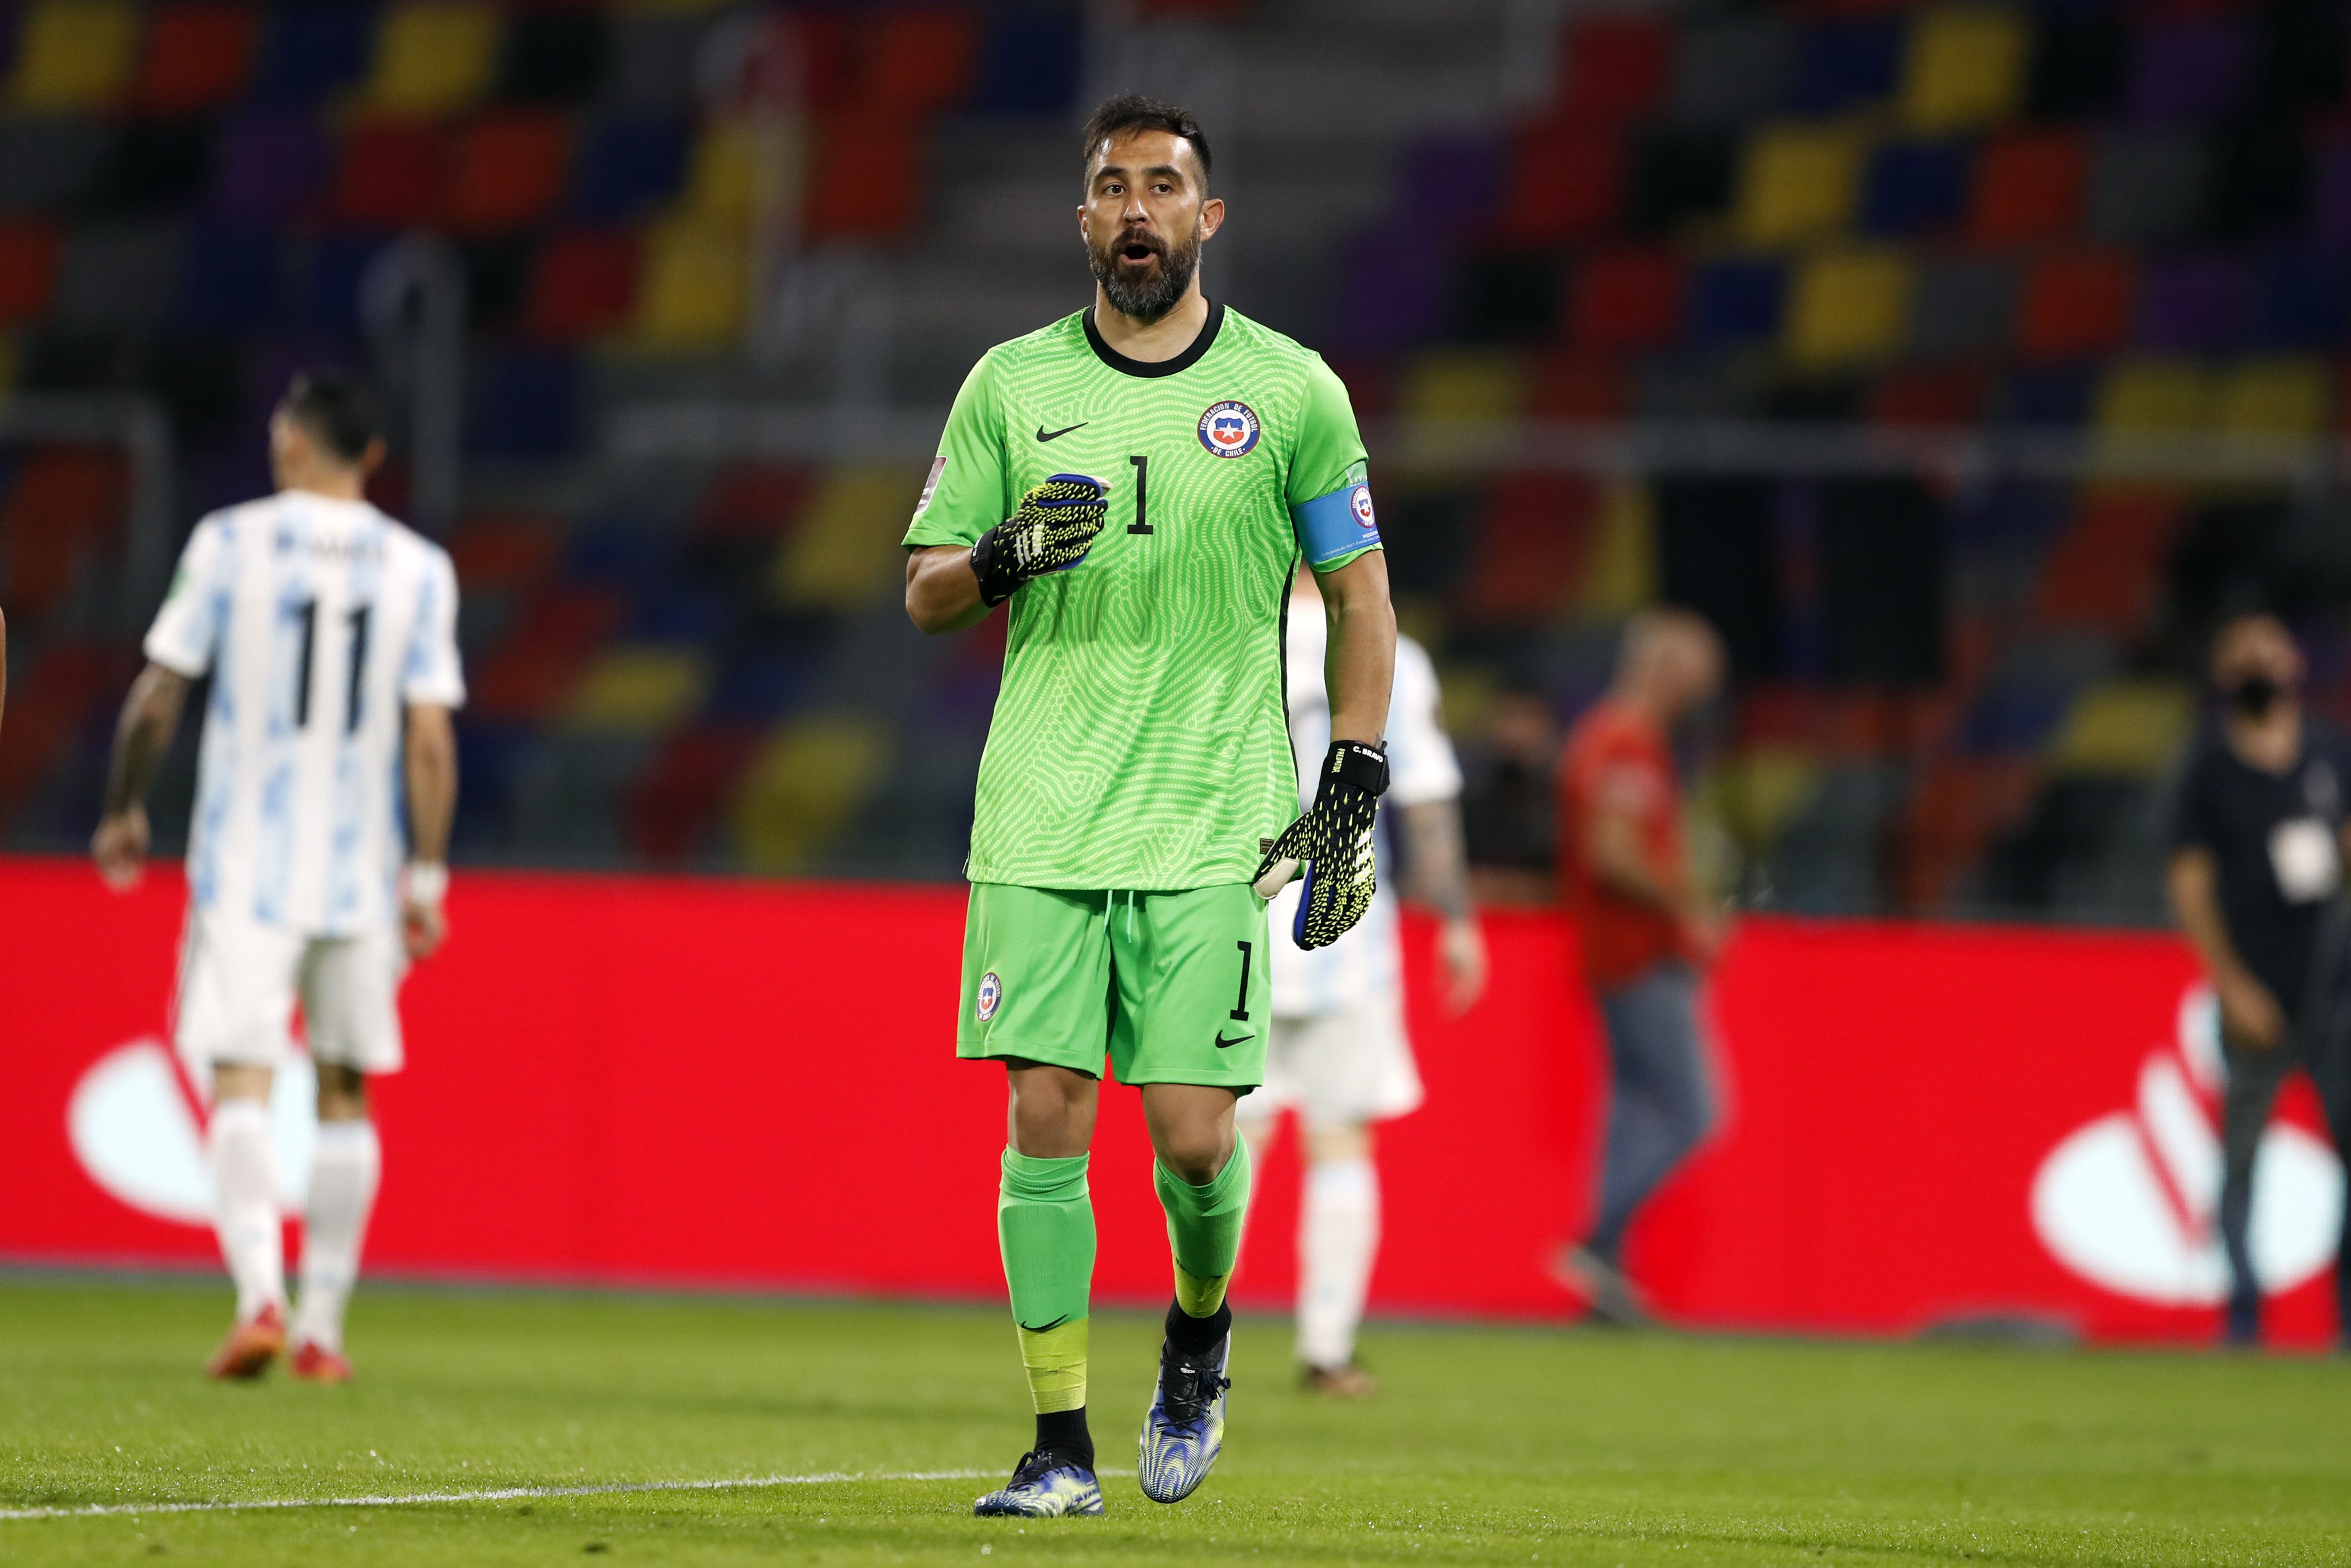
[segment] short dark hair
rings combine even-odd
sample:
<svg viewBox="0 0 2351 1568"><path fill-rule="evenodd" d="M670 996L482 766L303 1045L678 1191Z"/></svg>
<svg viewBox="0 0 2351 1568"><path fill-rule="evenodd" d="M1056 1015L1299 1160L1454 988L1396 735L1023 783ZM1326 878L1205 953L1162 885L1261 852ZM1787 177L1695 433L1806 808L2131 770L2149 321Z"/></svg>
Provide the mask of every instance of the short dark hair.
<svg viewBox="0 0 2351 1568"><path fill-rule="evenodd" d="M344 463L358 464L382 433L373 398L359 379L340 370L322 369L298 372L290 379L282 405L318 440Z"/></svg>
<svg viewBox="0 0 2351 1568"><path fill-rule="evenodd" d="M1129 93L1109 98L1095 109L1084 126L1081 155L1088 170L1093 158L1108 141L1133 131L1161 131L1189 142L1199 165L1205 193L1213 162L1209 142L1196 116L1188 110L1140 94Z"/></svg>

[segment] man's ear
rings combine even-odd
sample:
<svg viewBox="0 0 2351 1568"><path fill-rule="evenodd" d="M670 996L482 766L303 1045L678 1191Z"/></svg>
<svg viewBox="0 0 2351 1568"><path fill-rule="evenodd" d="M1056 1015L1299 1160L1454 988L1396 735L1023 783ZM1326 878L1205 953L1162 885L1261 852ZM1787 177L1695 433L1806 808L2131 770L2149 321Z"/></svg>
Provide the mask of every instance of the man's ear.
<svg viewBox="0 0 2351 1568"><path fill-rule="evenodd" d="M1222 198L1210 198L1203 203L1200 212L1201 237L1204 241L1212 236L1220 227L1225 215L1225 204Z"/></svg>
<svg viewBox="0 0 2351 1568"><path fill-rule="evenodd" d="M388 452L387 444L381 437L372 438L360 455L358 465L362 476L372 476L385 461Z"/></svg>

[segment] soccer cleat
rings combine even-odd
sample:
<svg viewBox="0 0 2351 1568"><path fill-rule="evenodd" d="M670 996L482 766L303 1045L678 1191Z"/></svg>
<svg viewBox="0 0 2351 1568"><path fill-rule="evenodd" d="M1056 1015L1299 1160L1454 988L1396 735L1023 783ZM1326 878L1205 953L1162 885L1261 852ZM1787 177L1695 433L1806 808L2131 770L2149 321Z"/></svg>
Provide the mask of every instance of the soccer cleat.
<svg viewBox="0 0 2351 1568"><path fill-rule="evenodd" d="M1220 1451L1225 1427L1225 1394L1231 1385L1224 1374L1229 1357L1230 1337L1228 1333L1212 1352L1186 1357L1164 1342L1158 1385L1141 1433L1138 1469L1140 1488L1153 1500L1172 1504L1188 1496L1203 1482Z"/></svg>
<svg viewBox="0 0 2351 1568"><path fill-rule="evenodd" d="M1100 1515L1104 1511L1102 1497L1093 1470L1041 1449L1025 1453L1008 1486L975 1500L975 1516L1035 1518Z"/></svg>
<svg viewBox="0 0 2351 1568"><path fill-rule="evenodd" d="M1359 1364L1352 1362L1334 1367L1324 1367L1308 1364L1301 1367L1301 1386L1304 1391L1339 1399L1356 1400L1371 1397L1378 1392L1378 1381Z"/></svg>
<svg viewBox="0 0 2351 1568"><path fill-rule="evenodd" d="M299 1380L328 1385L338 1385L350 1382L355 1375L350 1362L339 1352L326 1348L314 1341L303 1341L296 1346L288 1363L289 1375Z"/></svg>
<svg viewBox="0 0 2351 1568"><path fill-rule="evenodd" d="M274 1304L266 1306L252 1318L236 1323L206 1364L206 1376L215 1380L237 1379L246 1380L257 1378L285 1348L286 1332L282 1309Z"/></svg>

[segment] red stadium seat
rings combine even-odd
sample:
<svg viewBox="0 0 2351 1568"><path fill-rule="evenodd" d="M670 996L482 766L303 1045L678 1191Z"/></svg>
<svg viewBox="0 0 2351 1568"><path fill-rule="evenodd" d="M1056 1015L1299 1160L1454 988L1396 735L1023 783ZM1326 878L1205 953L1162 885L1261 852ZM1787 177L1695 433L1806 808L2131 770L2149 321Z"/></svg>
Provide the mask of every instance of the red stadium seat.
<svg viewBox="0 0 2351 1568"><path fill-rule="evenodd" d="M1539 365L1530 378L1529 413L1537 419L1599 423L1624 418L1631 402L1624 365L1613 358L1567 353Z"/></svg>
<svg viewBox="0 0 2351 1568"><path fill-rule="evenodd" d="M2164 559L2183 517L2180 497L2166 490L2136 488L2094 494L2085 499L2073 523L2053 545L2043 564L2036 608L2040 621L2050 627L2095 632L2126 639L2143 632L2156 609Z"/></svg>
<svg viewBox="0 0 2351 1568"><path fill-rule="evenodd" d="M36 320L47 310L54 284L60 241L54 228L37 222L12 221L0 225L0 324L14 324Z"/></svg>
<svg viewBox="0 0 2351 1568"><path fill-rule="evenodd" d="M1872 389L1867 404L1867 417L1872 423L1895 426L1943 426L1972 423L1982 416L1991 381L1981 366L1909 367L1888 373Z"/></svg>
<svg viewBox="0 0 2351 1568"><path fill-rule="evenodd" d="M597 646L623 620L624 605L619 594L601 590L561 588L542 597L486 663L469 696L469 712L485 718L535 719L552 714Z"/></svg>
<svg viewBox="0 0 2351 1568"><path fill-rule="evenodd" d="M632 231L572 231L552 236L538 252L526 312L526 328L535 337L549 342L568 342L619 329L629 319L635 306L640 263L639 238Z"/></svg>
<svg viewBox="0 0 2351 1568"><path fill-rule="evenodd" d="M2085 249L2053 256L2036 267L2029 279L2018 317L2016 350L2025 358L2043 361L2073 358L2108 351L2123 344L2128 333L2136 289L2136 268L2127 254L2105 249Z"/></svg>
<svg viewBox="0 0 2351 1568"><path fill-rule="evenodd" d="M813 485L810 474L805 469L778 465L750 465L729 469L705 490L695 510L695 531L705 538L773 537L786 531L798 519Z"/></svg>
<svg viewBox="0 0 2351 1568"><path fill-rule="evenodd" d="M1577 114L1619 123L1643 114L1656 107L1671 82L1673 33L1669 24L1646 16L1615 15L1598 16L1577 25L1567 37L1562 78L1562 102Z"/></svg>
<svg viewBox="0 0 2351 1568"><path fill-rule="evenodd" d="M81 447L39 449L25 463L18 481L0 510L0 543L5 543L5 557L0 557L0 578L9 588L8 608L31 621L53 606L72 588L86 554L96 542L120 530L128 486L122 463L112 451Z"/></svg>
<svg viewBox="0 0 2351 1568"><path fill-rule="evenodd" d="M2067 235L2075 229L2082 213L2088 155L2082 134L2064 129L2020 132L1993 139L1978 157L1968 225L1971 237L1982 244L2007 245Z"/></svg>
<svg viewBox="0 0 2351 1568"><path fill-rule="evenodd" d="M1589 557L1599 507L1597 488L1588 477L1557 475L1519 475L1504 477L1493 488L1468 574L1457 593L1457 605L1466 618L1482 623L1545 624L1556 619L1571 597Z"/></svg>
<svg viewBox="0 0 2351 1568"><path fill-rule="evenodd" d="M1517 137L1499 224L1502 238L1521 244L1560 244L1603 235L1614 227L1620 207L1624 161L1622 137L1615 130L1553 119L1524 129Z"/></svg>
<svg viewBox="0 0 2351 1568"><path fill-rule="evenodd" d="M561 524L549 518L525 515L468 517L449 546L462 594L509 591L532 585L546 576L559 556Z"/></svg>
<svg viewBox="0 0 2351 1568"><path fill-rule="evenodd" d="M553 210L565 190L570 151L570 126L567 117L555 112L519 110L493 114L475 122L460 134L452 153L446 221L462 232L483 234L512 231L539 220Z"/></svg>
<svg viewBox="0 0 2351 1568"><path fill-rule="evenodd" d="M1574 280L1568 322L1568 341L1577 351L1604 354L1655 348L1674 339L1680 330L1684 277L1680 257L1672 251L1657 247L1602 252L1588 259Z"/></svg>
<svg viewBox="0 0 2351 1568"><path fill-rule="evenodd" d="M638 854L653 862L674 862L691 857L733 794L735 783L758 749L763 734L758 727L703 724L687 727L670 737L630 794L626 806L631 848Z"/></svg>
<svg viewBox="0 0 2351 1568"><path fill-rule="evenodd" d="M831 121L820 127L804 223L810 239L883 238L898 234L910 225L916 210L922 125L895 111L853 115Z"/></svg>
<svg viewBox="0 0 2351 1568"><path fill-rule="evenodd" d="M238 98L251 77L254 48L259 34L259 19L255 6L228 0L190 0L158 7L150 21L143 60L134 91L134 100L145 112L170 117L214 110Z"/></svg>
<svg viewBox="0 0 2351 1568"><path fill-rule="evenodd" d="M442 216L445 148L441 132L432 126L412 122L378 120L360 123L346 136L332 205L336 216L353 225L394 228L434 224Z"/></svg>
<svg viewBox="0 0 2351 1568"><path fill-rule="evenodd" d="M970 89L978 40L972 15L960 7L927 6L887 12L874 26L867 66L867 103L914 114L928 114L956 102Z"/></svg>

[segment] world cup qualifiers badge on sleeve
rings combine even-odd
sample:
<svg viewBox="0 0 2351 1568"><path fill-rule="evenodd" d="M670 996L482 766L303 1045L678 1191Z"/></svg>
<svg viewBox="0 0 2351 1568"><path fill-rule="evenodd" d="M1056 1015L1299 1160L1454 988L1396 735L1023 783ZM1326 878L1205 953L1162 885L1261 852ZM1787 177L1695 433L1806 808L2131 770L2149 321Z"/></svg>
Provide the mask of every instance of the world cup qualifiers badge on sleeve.
<svg viewBox="0 0 2351 1568"><path fill-rule="evenodd" d="M1376 531L1375 513L1370 488L1367 484L1358 484L1353 488L1349 498L1350 507L1360 528L1366 532Z"/></svg>
<svg viewBox="0 0 2351 1568"><path fill-rule="evenodd" d="M991 1020L998 1009L1002 995L1002 987L998 975L991 971L984 975L977 988L976 998L976 1012L978 1020L984 1023Z"/></svg>
<svg viewBox="0 0 2351 1568"><path fill-rule="evenodd" d="M1201 416L1197 432L1203 446L1212 455L1223 458L1238 458L1249 453L1258 443L1262 428L1257 416L1245 403L1228 400L1210 406Z"/></svg>

